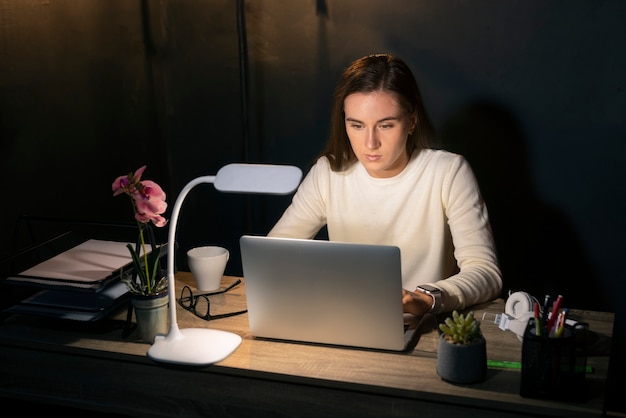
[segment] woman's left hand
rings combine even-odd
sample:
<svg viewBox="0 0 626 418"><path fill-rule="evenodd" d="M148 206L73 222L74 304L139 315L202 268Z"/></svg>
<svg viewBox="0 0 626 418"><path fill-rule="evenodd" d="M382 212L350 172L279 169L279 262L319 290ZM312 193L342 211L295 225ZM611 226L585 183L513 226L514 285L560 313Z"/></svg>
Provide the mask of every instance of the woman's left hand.
<svg viewBox="0 0 626 418"><path fill-rule="evenodd" d="M417 292L412 292L402 288L402 295L403 311L406 313L410 313L418 316L422 316L430 311L433 301L432 297L426 294L421 293Z"/></svg>

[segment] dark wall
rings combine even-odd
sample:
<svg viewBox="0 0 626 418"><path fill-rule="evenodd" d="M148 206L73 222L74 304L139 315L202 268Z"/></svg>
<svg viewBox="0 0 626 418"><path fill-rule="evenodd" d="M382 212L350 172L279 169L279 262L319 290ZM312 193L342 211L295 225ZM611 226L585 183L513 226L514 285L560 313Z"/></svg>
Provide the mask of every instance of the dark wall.
<svg viewBox="0 0 626 418"><path fill-rule="evenodd" d="M165 188L171 208L182 186L199 175L214 174L224 164L235 161L294 164L306 170L327 136L330 96L341 70L356 57L375 52L391 52L404 58L414 70L445 147L466 155L475 170L490 211L505 279L505 291L525 290L539 296L547 292L562 293L573 306L617 312L616 331L624 348L623 269L626 160L625 74L626 3L617 1L553 0L543 2L480 0L465 1L391 0L386 2L265 0L246 2L244 12L249 63L248 126L242 112L238 18L238 2L222 0L152 1L30 0L0 1L0 160L3 193L0 221L0 257L10 253L12 228L19 214L128 221L131 216L128 200L110 195L110 185L114 178L147 163L146 176ZM186 270L185 250L197 245L217 243L234 252L227 273L241 274L237 238L243 233L266 233L289 202L289 197L250 197L219 194L206 184L193 191L185 202L179 227L179 267Z"/></svg>
<svg viewBox="0 0 626 418"><path fill-rule="evenodd" d="M151 54L146 44L141 4L137 2L117 1L108 2L72 1L28 1L18 2L0 1L0 157L2 197L0 254L7 255L12 246L11 233L18 216L26 214L41 216L86 219L116 219L132 221L130 202L120 197L112 198L111 185L116 177L148 164L147 176L157 181L172 194L168 163L170 146L163 130L162 99L155 96L160 91L154 88Z"/></svg>

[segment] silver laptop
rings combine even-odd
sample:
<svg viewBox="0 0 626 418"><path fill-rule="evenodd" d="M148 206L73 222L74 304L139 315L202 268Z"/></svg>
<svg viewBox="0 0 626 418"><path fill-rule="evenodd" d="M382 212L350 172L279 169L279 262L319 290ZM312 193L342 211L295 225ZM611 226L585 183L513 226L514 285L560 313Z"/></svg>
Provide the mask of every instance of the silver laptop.
<svg viewBox="0 0 626 418"><path fill-rule="evenodd" d="M419 323L407 327L401 300L402 285L400 251L398 247L392 246L346 243L327 241L243 235L240 240L243 274L245 281L250 331L253 337L396 351L407 351L413 348L419 339Z"/></svg>

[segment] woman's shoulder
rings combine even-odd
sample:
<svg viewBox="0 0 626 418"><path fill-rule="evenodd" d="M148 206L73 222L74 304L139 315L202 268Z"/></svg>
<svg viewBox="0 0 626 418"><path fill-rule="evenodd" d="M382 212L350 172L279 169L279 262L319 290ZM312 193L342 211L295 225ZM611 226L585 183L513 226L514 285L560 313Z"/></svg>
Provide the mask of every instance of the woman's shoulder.
<svg viewBox="0 0 626 418"><path fill-rule="evenodd" d="M425 163L441 165L460 164L465 164L465 159L462 155L458 154L442 149L425 149L420 151L414 159L417 162L421 161L421 162Z"/></svg>
<svg viewBox="0 0 626 418"><path fill-rule="evenodd" d="M327 156L321 156L317 158L313 164L312 169L325 170L330 170L330 162Z"/></svg>
<svg viewBox="0 0 626 418"><path fill-rule="evenodd" d="M320 156L314 161L309 170L305 178L306 182L321 183L327 183L332 175L332 170L330 164L330 162L326 156Z"/></svg>
<svg viewBox="0 0 626 418"><path fill-rule="evenodd" d="M330 162L326 156L320 156L315 160L310 168L309 173L311 175L318 177L322 176L325 177L329 176L332 170L330 164Z"/></svg>

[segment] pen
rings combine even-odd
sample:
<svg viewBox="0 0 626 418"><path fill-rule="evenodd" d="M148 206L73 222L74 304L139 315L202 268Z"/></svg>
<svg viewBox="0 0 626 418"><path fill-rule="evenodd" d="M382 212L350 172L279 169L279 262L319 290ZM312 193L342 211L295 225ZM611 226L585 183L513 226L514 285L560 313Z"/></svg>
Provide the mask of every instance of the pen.
<svg viewBox="0 0 626 418"><path fill-rule="evenodd" d="M535 332L536 336L540 337L541 335L541 324L539 316L540 316L539 311L539 306L538 302L534 302L534 314L535 328Z"/></svg>
<svg viewBox="0 0 626 418"><path fill-rule="evenodd" d="M561 336L558 333L560 324L561 324L562 319L563 315L562 311L557 314L553 313L557 318L555 322L554 320L553 326L550 331L550 337L555 337L557 338Z"/></svg>
<svg viewBox="0 0 626 418"><path fill-rule="evenodd" d="M548 315L548 307L550 302L552 298L551 295L547 294L546 293L543 306L542 317L541 319L542 323L547 323Z"/></svg>
<svg viewBox="0 0 626 418"><path fill-rule="evenodd" d="M560 309L561 304L563 299L562 295L558 295L558 296L553 304L553 307L551 315L546 328L548 333L550 333L552 329L557 318L558 312Z"/></svg>
<svg viewBox="0 0 626 418"><path fill-rule="evenodd" d="M555 335L557 338L561 338L563 334L564 330L564 327L566 319L568 313L568 309L566 307L559 315L559 320L557 329Z"/></svg>

